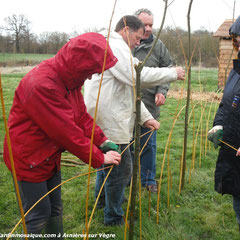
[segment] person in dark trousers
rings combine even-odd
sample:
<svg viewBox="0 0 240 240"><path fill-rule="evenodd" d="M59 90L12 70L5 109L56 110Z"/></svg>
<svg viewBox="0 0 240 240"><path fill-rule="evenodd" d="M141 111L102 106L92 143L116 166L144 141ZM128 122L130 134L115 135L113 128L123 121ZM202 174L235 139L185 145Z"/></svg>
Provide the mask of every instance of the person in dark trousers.
<svg viewBox="0 0 240 240"><path fill-rule="evenodd" d="M73 154L86 163L89 161L91 136L93 123L93 119L87 112L83 97L81 93L81 89L86 79L91 79L92 74L102 72L105 52L107 43L105 39L102 35L95 33L87 33L72 39L62 47L54 57L42 62L28 73L20 82L16 90L8 122L15 166L23 207L25 212L38 200L50 190L61 183L61 176L60 167L61 153L66 150ZM61 189L58 188L42 200L26 217L27 233L38 234L44 232L47 234L56 234L56 239L62 239L63 230L62 223L62 212ZM115 151L108 151L117 146L117 145L109 141L99 126L96 125L93 143L91 167L97 168L104 164L114 164L118 165L121 159L120 154ZM113 54L110 47L108 47L106 58L105 70L114 66L118 60ZM4 147L4 161L11 172L8 146L5 138Z"/></svg>
<svg viewBox="0 0 240 240"><path fill-rule="evenodd" d="M119 20L114 31L110 32L109 43L114 54L119 60L115 66L104 73L101 89L101 93L98 105L98 115L96 119L97 124L101 127L108 138L112 141L119 145L121 150L125 149L132 139L135 120L136 115L133 82L133 77L136 78L136 74L132 67L138 64L140 60L131 56L131 51L138 45L139 45L145 30L145 26L136 16L130 15L126 15ZM104 214L104 225L119 225L124 223L122 204L124 200L124 192L127 185L132 174L132 161L129 147L122 155L121 164L113 168L104 186L105 199L103 203L105 203ZM167 68L157 68L143 67L141 74L141 87L149 87L178 80L184 80L185 72L181 67ZM84 92L84 97L88 111L93 117L95 109L100 76L95 74L91 81L86 81ZM161 124L153 118L142 102L141 107L141 120L140 124L152 129L158 129ZM99 192L99 185L100 187L109 170L108 168L97 172L96 187L96 197ZM108 32L103 30L102 34L107 38Z"/></svg>
<svg viewBox="0 0 240 240"><path fill-rule="evenodd" d="M229 194L233 196L233 208L235 212L240 232L240 156L240 86L240 15L229 29L229 34L233 40L233 46L238 52L238 59L233 59L233 68L230 73L225 87L223 96L214 120L212 129L208 133L208 139L214 142L214 147L216 148L221 145L216 165L215 176L215 190L221 194ZM220 139L239 150L237 152L228 146L219 141Z"/></svg>
<svg viewBox="0 0 240 240"><path fill-rule="evenodd" d="M152 135L143 151L141 155L141 184L153 193L157 193L157 186L155 178L156 174L156 159L157 145L156 140L157 132L155 131ZM152 47L155 37L152 33L153 19L153 15L151 11L143 8L136 11L135 14L145 25L145 33L142 40L140 41L140 45L133 49L133 55L141 61L143 61ZM157 121L160 116L160 106L164 105L167 93L170 87L170 83L161 85L155 87L147 88L142 89L142 100L148 110ZM147 61L145 66L152 67L169 67L173 66L173 62L171 57L166 47L160 39L158 39L152 53ZM148 138L151 133L144 135L141 139L141 148L143 147ZM141 127L141 135L151 130L145 127Z"/></svg>

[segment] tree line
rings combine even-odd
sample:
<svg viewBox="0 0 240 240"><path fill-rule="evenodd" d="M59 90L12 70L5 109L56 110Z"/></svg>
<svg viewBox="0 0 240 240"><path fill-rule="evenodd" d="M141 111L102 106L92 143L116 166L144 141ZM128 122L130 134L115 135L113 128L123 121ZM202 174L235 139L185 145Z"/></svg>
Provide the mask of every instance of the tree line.
<svg viewBox="0 0 240 240"><path fill-rule="evenodd" d="M44 32L38 35L31 30L31 22L22 14L18 15L12 14L14 15L4 18L5 25L0 26L0 53L27 53L50 54L55 54L70 38L78 35L78 33L67 34L63 32ZM192 32L192 50L194 53L192 57L192 65L200 65L204 67L217 67L218 63L217 59L218 53L219 40L212 37L213 32L210 32L204 29L200 29L200 30ZM187 51L188 41L188 32L178 27L177 28L167 27L161 31L160 38L168 49L176 64L180 65L184 65ZM95 29L93 30L89 29L84 32L91 31L97 32L103 29Z"/></svg>

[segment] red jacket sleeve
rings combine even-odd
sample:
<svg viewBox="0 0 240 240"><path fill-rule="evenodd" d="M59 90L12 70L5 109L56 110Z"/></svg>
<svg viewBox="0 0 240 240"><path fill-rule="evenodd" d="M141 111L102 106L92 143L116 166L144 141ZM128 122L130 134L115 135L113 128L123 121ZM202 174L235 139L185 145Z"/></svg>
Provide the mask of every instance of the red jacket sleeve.
<svg viewBox="0 0 240 240"><path fill-rule="evenodd" d="M90 143L89 132L91 128L84 127L85 125L93 121L91 120L86 113L86 108L84 103L83 109L80 109L81 115L84 116L77 125L76 121L78 116L75 112L77 111L76 107L68 99L64 97L56 90L43 85L34 87L28 97L26 97L23 106L25 112L34 123L37 124L42 131L59 146L67 150L88 164L90 151ZM96 168L101 166L104 161L104 156L97 146L93 145L92 156L92 166ZM98 139L99 142L103 142L105 138L104 135ZM81 123L81 122L86 121L86 123L82 124ZM83 128L79 127L83 126Z"/></svg>
<svg viewBox="0 0 240 240"><path fill-rule="evenodd" d="M71 91L71 95L77 103L76 112L80 111L79 112L76 121L81 129L83 129L85 136L91 139L92 134L93 120L92 116L87 112L87 110L86 105L85 105L83 96L80 91L78 89L74 91ZM100 146L107 138L100 127L96 124L95 125L94 136L93 141L96 146Z"/></svg>

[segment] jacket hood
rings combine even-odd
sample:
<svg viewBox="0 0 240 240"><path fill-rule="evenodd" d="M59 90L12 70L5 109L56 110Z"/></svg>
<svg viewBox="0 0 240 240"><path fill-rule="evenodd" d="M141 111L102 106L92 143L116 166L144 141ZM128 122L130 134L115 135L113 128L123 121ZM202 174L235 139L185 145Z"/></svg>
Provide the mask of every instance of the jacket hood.
<svg viewBox="0 0 240 240"><path fill-rule="evenodd" d="M96 33L86 33L73 38L60 49L54 58L56 69L58 73L66 88L71 89L82 86L87 78L88 77L95 73L101 73L102 71L107 43L106 39L100 34ZM106 70L114 66L118 60L113 54L110 46L108 46L107 53L105 69Z"/></svg>
<svg viewBox="0 0 240 240"><path fill-rule="evenodd" d="M232 35L239 35L240 37L240 15L236 20L231 26L229 30L229 33L230 37Z"/></svg>

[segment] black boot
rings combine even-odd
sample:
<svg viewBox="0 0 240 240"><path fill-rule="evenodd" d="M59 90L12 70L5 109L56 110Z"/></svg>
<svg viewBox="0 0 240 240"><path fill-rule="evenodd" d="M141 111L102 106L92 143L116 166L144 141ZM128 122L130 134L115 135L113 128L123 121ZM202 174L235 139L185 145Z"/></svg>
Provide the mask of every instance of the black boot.
<svg viewBox="0 0 240 240"><path fill-rule="evenodd" d="M44 234L44 230L47 222L47 220L41 220L43 221L38 221L38 222L34 224L33 223L29 224L28 222L27 228L28 240L43 240L43 238L41 237L39 237L41 233L42 235ZM24 237L20 240L25 240L25 237Z"/></svg>
<svg viewBox="0 0 240 240"><path fill-rule="evenodd" d="M53 234L56 236L51 236L45 239L49 239L53 240L56 239L60 240L64 239L63 236L63 228L62 219L62 215L58 216L50 217L47 224L45 229L45 233L50 235Z"/></svg>

